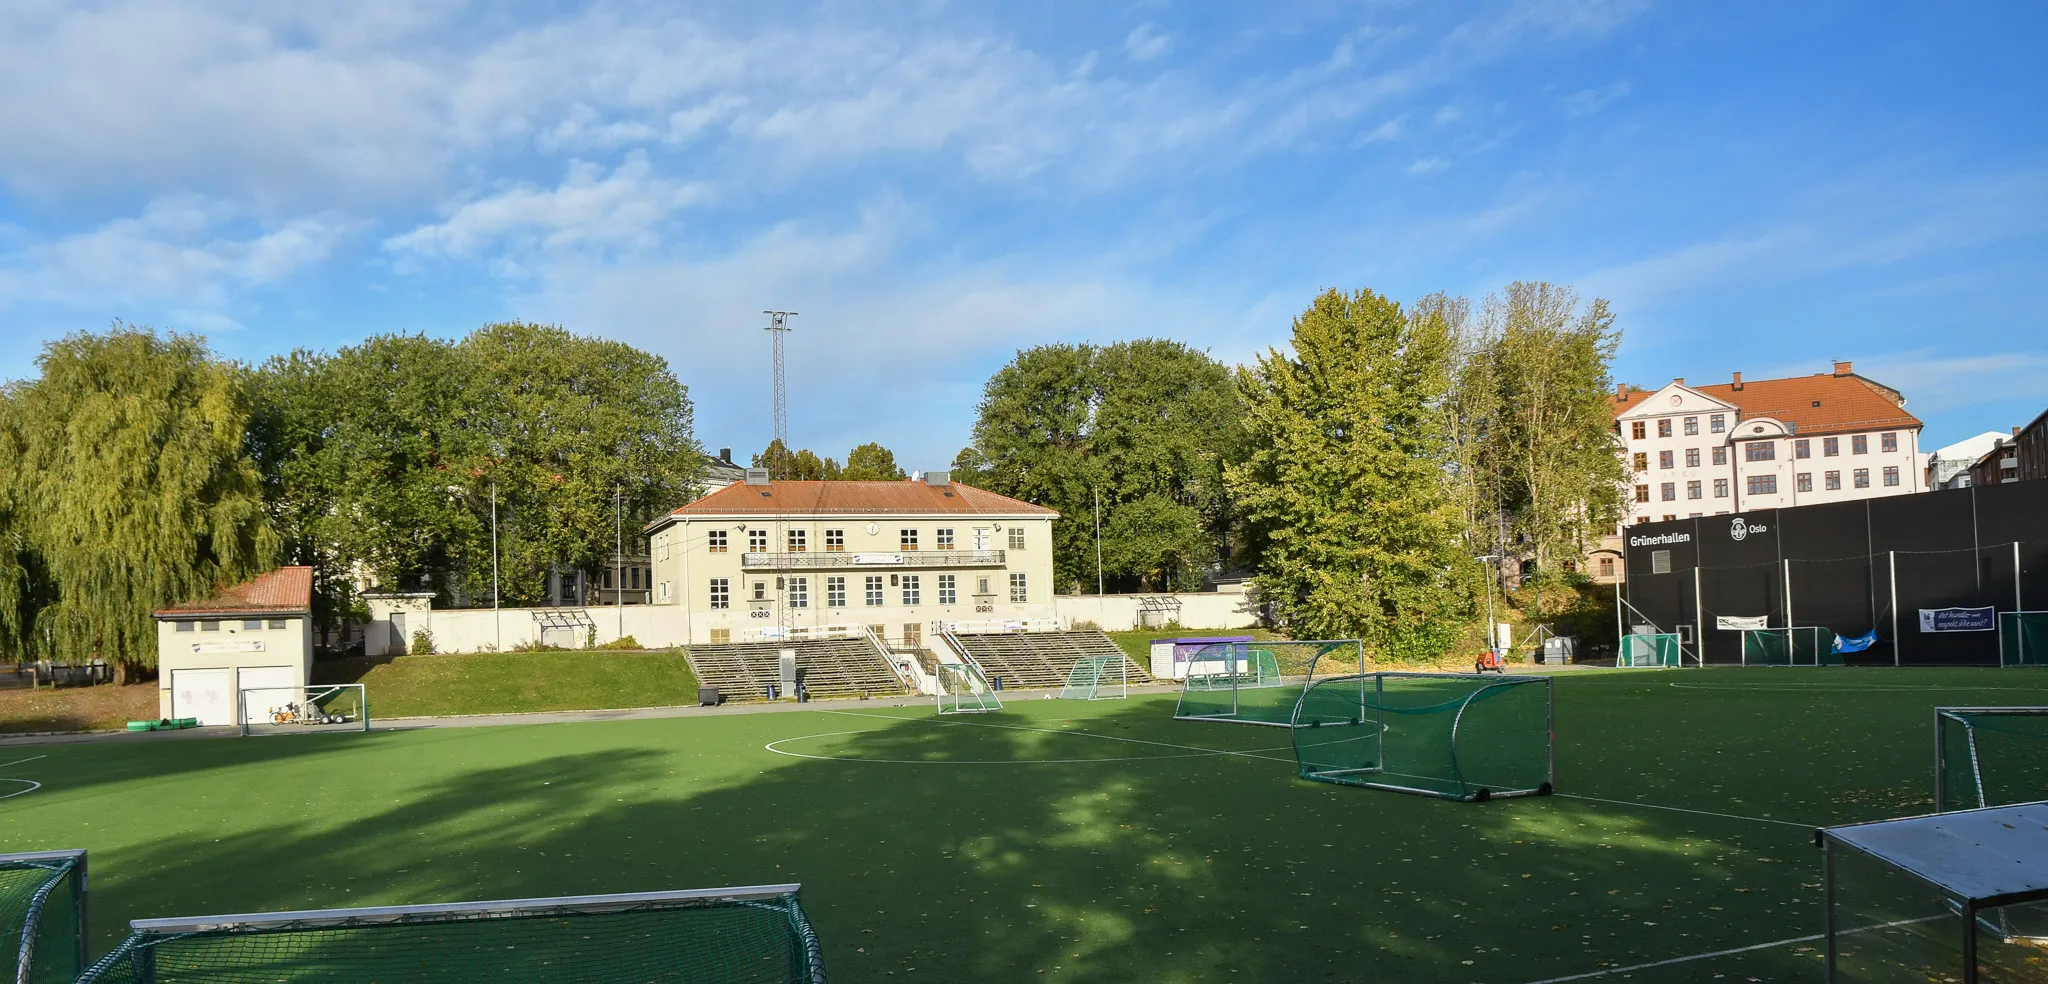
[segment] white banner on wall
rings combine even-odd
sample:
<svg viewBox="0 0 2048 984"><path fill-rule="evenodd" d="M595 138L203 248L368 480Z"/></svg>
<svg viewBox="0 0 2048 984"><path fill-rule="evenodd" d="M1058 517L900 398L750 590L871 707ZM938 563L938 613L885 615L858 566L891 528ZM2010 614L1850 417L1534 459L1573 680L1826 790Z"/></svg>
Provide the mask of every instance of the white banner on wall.
<svg viewBox="0 0 2048 984"><path fill-rule="evenodd" d="M1722 630L1768 629L1768 616L1743 617L1731 616L1716 616L1716 627Z"/></svg>

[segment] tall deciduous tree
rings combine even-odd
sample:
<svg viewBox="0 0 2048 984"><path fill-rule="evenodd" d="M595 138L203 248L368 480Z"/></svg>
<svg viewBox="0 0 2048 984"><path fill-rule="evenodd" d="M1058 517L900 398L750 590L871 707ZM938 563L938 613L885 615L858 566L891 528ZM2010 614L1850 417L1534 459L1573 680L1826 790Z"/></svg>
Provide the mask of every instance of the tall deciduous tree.
<svg viewBox="0 0 2048 984"><path fill-rule="evenodd" d="M1347 295L1330 289L1294 321L1291 351L1271 350L1241 375L1249 452L1227 472L1257 565L1256 591L1281 626L1300 637L1360 637L1387 657L1430 657L1448 650L1471 610L1472 561L1460 538L1464 522L1445 476L1453 453L1447 406L1455 344L1439 319L1406 317L1397 304L1366 290Z"/></svg>
<svg viewBox="0 0 2048 984"><path fill-rule="evenodd" d="M877 443L871 442L854 448L848 453L846 464L840 477L846 480L886 481L905 479L905 472L898 466L893 452Z"/></svg>
<svg viewBox="0 0 2048 984"><path fill-rule="evenodd" d="M845 477L842 468L836 460L828 457L821 457L808 449L791 451L778 439L773 439L763 452L752 456L752 467L768 469L772 480L806 481L837 480Z"/></svg>
<svg viewBox="0 0 2048 984"><path fill-rule="evenodd" d="M37 361L40 377L10 386L0 408L0 516L8 543L0 570L0 622L14 643L58 660L106 659L120 668L155 665L157 650L153 609L207 595L271 565L279 543L263 507L261 480L245 446L249 408L241 370L214 359L201 340L188 335L155 333L118 325L104 334L76 334L48 345Z"/></svg>

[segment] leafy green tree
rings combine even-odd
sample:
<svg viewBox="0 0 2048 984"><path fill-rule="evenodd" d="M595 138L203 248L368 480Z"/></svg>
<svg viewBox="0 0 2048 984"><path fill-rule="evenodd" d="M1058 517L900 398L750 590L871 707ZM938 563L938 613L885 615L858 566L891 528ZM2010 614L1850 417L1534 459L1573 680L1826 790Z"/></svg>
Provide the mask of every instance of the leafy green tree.
<svg viewBox="0 0 2048 984"><path fill-rule="evenodd" d="M808 481L837 480L843 477L843 468L833 459L820 457L808 449L792 452L778 439L774 439L764 451L752 457L752 467L769 469L771 480Z"/></svg>
<svg viewBox="0 0 2048 984"><path fill-rule="evenodd" d="M844 470L840 477L846 480L887 481L906 479L906 474L898 465L892 451L873 442L854 448L849 452Z"/></svg>
<svg viewBox="0 0 2048 984"><path fill-rule="evenodd" d="M1427 658L1448 650L1471 611L1472 560L1459 539L1464 524L1445 477L1452 449L1445 405L1453 371L1454 340L1428 319L1410 320L1396 303L1364 289L1349 295L1329 289L1294 321L1291 351L1270 350L1241 375L1249 452L1226 472L1247 527L1248 543L1257 566L1256 593L1282 627L1298 637L1360 637L1388 658Z"/></svg>
<svg viewBox="0 0 2048 984"><path fill-rule="evenodd" d="M1229 371L1205 353L1169 339L1141 339L1104 346L1055 344L1022 351L986 384L971 444L954 459L955 479L1061 511L1063 519L1054 529L1056 581L1062 586L1093 588L1097 582L1094 513L1099 502L1102 518L1102 568L1118 589L1184 589L1199 586L1203 573L1217 561L1231 518L1221 470L1240 442L1237 396Z"/></svg>
<svg viewBox="0 0 2048 984"><path fill-rule="evenodd" d="M214 359L200 338L173 333L163 335L118 324L106 333L72 335L47 345L38 360L39 377L9 386L0 406L0 520L7 543L0 561L0 619L8 640L34 654L70 662L103 657L126 679L129 668L155 666L158 645L152 610L205 596L264 570L274 562L280 544L263 506L260 476L247 451L248 397L240 369Z"/></svg>

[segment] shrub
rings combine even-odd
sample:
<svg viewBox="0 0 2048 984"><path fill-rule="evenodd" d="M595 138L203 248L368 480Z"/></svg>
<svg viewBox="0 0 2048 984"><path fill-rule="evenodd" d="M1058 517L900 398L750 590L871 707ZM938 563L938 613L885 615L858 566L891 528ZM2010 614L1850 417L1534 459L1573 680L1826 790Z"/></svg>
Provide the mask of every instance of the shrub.
<svg viewBox="0 0 2048 984"><path fill-rule="evenodd" d="M430 655L435 652L433 639L430 632L425 629L420 629L413 632L409 651L410 655Z"/></svg>
<svg viewBox="0 0 2048 984"><path fill-rule="evenodd" d="M618 639L595 646L594 648L602 650L641 650L645 648L631 635L625 635Z"/></svg>

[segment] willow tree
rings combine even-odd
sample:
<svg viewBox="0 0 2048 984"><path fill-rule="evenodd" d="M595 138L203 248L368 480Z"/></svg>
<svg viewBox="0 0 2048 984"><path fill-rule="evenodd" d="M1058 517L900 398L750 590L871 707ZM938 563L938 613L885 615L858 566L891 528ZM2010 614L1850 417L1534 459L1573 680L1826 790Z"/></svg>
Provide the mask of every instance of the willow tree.
<svg viewBox="0 0 2048 984"><path fill-rule="evenodd" d="M99 657L113 663L124 680L130 667L155 665L157 645L153 609L202 596L267 568L279 547L263 506L260 479L245 446L249 412L239 369L214 359L200 338L178 334L162 335L117 324L105 334L76 334L47 345L38 360L39 377L11 386L0 409L0 481L15 554L0 576L14 570L13 604L0 609L7 633L34 654L70 662Z"/></svg>

